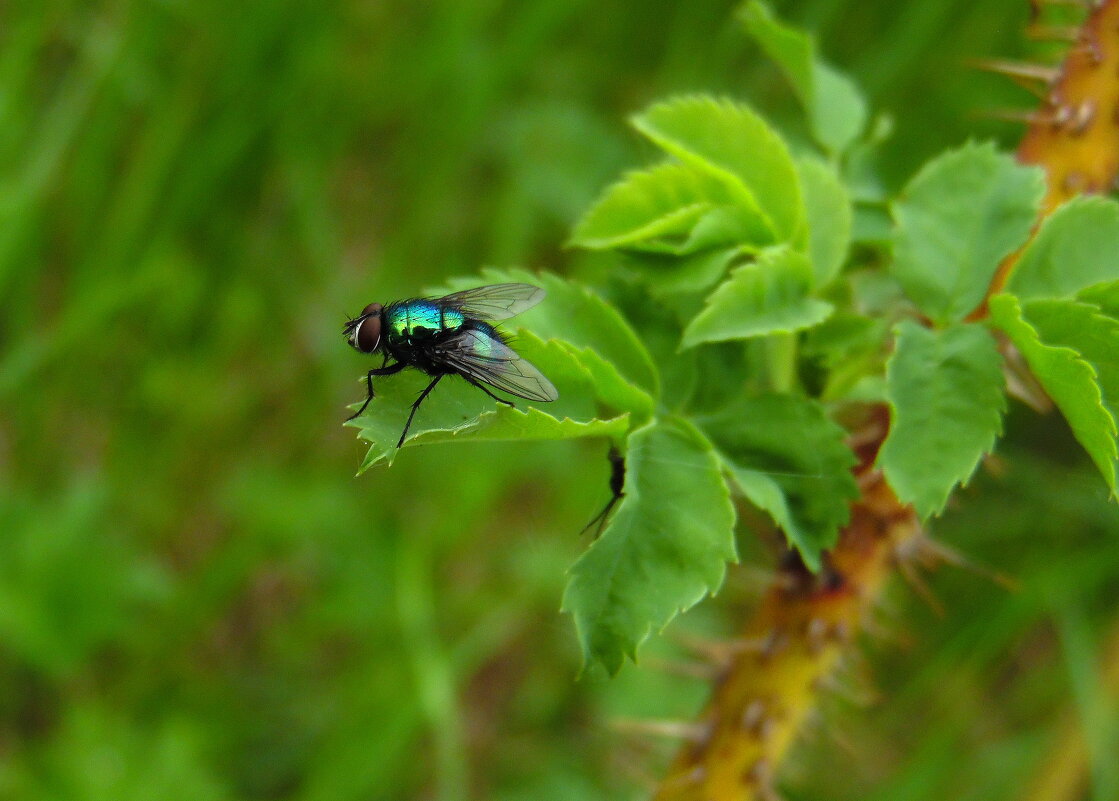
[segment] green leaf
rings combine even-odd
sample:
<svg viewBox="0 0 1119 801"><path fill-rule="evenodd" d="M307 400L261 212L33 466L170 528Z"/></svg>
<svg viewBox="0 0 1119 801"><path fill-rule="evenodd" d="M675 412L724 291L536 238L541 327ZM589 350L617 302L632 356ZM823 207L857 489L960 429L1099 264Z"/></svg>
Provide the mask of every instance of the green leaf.
<svg viewBox="0 0 1119 801"><path fill-rule="evenodd" d="M819 143L834 153L843 152L866 128L867 114L866 102L854 81L826 63L817 60L814 66L814 78L815 90L810 116L815 137Z"/></svg>
<svg viewBox="0 0 1119 801"><path fill-rule="evenodd" d="M658 103L632 119L633 125L661 148L685 163L726 183L734 193L737 205L750 214L757 214L767 222L777 241L788 241L798 232L803 220L803 211L796 171L786 145L764 120L743 104L700 96L689 96Z"/></svg>
<svg viewBox="0 0 1119 801"><path fill-rule="evenodd" d="M722 278L731 263L739 254L736 249L706 251L681 257L647 254L635 255L626 263L634 268L646 279L649 292L659 298L672 299L681 294L696 294L708 290Z"/></svg>
<svg viewBox="0 0 1119 801"><path fill-rule="evenodd" d="M569 343L552 340L548 344L558 343L565 352L575 357L582 368L590 378L593 394L607 409L630 412L637 423L641 424L651 418L654 410L654 401L651 395L620 374L614 364L605 360L592 348L579 348ZM531 353L523 344L530 342L529 335L526 331L517 338L516 343L523 353Z"/></svg>
<svg viewBox="0 0 1119 801"><path fill-rule="evenodd" d="M682 347L692 347L702 343L746 338L800 330L818 324L831 314L833 307L824 301L808 296L813 282L812 269L806 256L789 248L777 248L761 252L757 261L735 269L730 278L718 287L707 300L706 306L685 329Z"/></svg>
<svg viewBox="0 0 1119 801"><path fill-rule="evenodd" d="M685 241L677 247L674 252L680 255L693 254L713 248L742 247L755 248L772 244L773 238L766 225L757 215L738 206L722 206L708 211L698 220Z"/></svg>
<svg viewBox="0 0 1119 801"><path fill-rule="evenodd" d="M944 154L929 162L911 181L892 208L896 223L894 272L905 291L923 312L940 324L962 319L981 302L1000 261L1024 242L1034 222L1044 191L1044 177L1040 168L1018 165L1011 155L998 153L992 144L971 144Z"/></svg>
<svg viewBox="0 0 1119 801"><path fill-rule="evenodd" d="M1034 327L1042 341L1049 345L1062 346L1076 351L1095 371L1103 402L1113 418L1119 420L1119 321L1104 314L1094 305L1067 300L1045 300L1026 301L1023 305L1023 317Z"/></svg>
<svg viewBox="0 0 1119 801"><path fill-rule="evenodd" d="M866 243L880 249L890 244L894 235L894 223L885 205L856 202L853 211L852 234L852 241L859 243Z"/></svg>
<svg viewBox="0 0 1119 801"><path fill-rule="evenodd" d="M797 164L804 200L809 236L808 252L811 258L817 286L823 286L836 276L846 260L852 232L852 209L846 188L834 171L818 160L802 159Z"/></svg>
<svg viewBox="0 0 1119 801"><path fill-rule="evenodd" d="M815 356L821 358L829 368L864 351L882 351L885 337L885 323L881 320L850 311L841 311L810 331L804 339L802 352L808 356Z"/></svg>
<svg viewBox="0 0 1119 801"><path fill-rule="evenodd" d="M591 249L604 249L620 247L660 237L686 235L698 219L715 205L707 192L699 185L700 173L680 164L666 163L646 170L628 173L621 182L609 187L577 224L570 239L573 245ZM724 188L720 183L707 180L723 192Z"/></svg>
<svg viewBox="0 0 1119 801"><path fill-rule="evenodd" d="M652 399L659 396L659 376L657 368L644 345L628 323L616 309L584 286L550 274L536 274L516 269L485 269L481 278L461 278L428 294L439 295L485 283L522 282L540 285L548 294L542 303L501 325L504 329L517 328L531 331L543 340L554 339L564 341L581 354L591 353L614 367L620 375Z"/></svg>
<svg viewBox="0 0 1119 801"><path fill-rule="evenodd" d="M768 225L757 212L750 213L732 205L736 199L727 184L703 172L682 164L672 162L628 174L622 181L607 189L580 221L572 234L571 244L591 249L604 249L626 247L653 247L674 252L692 252L705 246L702 235L698 236L693 231L699 222L702 231L713 217L729 221L724 241L746 241L764 244L773 241Z"/></svg>
<svg viewBox="0 0 1119 801"><path fill-rule="evenodd" d="M852 81L821 61L817 56L812 38L803 32L779 22L766 4L754 0L744 5L740 14L747 29L770 58L774 60L785 74L807 114L816 141L833 153L841 152L856 139L865 127L867 114L865 101Z"/></svg>
<svg viewBox="0 0 1119 801"><path fill-rule="evenodd" d="M1005 294L992 297L989 304L991 322L1006 333L1025 358L1035 376L1066 418L1074 435L1096 464L1113 494L1116 489L1116 460L1119 455L1116 440L1116 420L1104 405L1096 370L1074 349L1044 342L1037 329L1024 316L1018 298Z"/></svg>
<svg viewBox="0 0 1119 801"><path fill-rule="evenodd" d="M574 617L587 666L600 665L613 675L627 656L634 660L637 648L653 631L662 629L675 615L716 591L723 581L726 561L736 559L733 533L735 514L711 444L691 424L678 420L657 421L631 434L626 455L624 496L604 533L573 566L562 608Z"/></svg>
<svg viewBox="0 0 1119 801"><path fill-rule="evenodd" d="M857 459L844 441L847 432L828 418L821 404L798 395L770 394L736 402L725 411L698 421L715 445L724 467L751 502L771 515L812 571L819 570L821 552L835 544L839 529L849 520L849 502L858 497L858 489L850 470Z"/></svg>
<svg viewBox="0 0 1119 801"><path fill-rule="evenodd" d="M887 354L888 325L885 320L844 310L834 315L808 332L803 340L801 354L817 361L825 368L824 386L817 397L826 402L840 400L884 400L883 368Z"/></svg>
<svg viewBox="0 0 1119 801"><path fill-rule="evenodd" d="M677 350L674 359L693 359L697 376L687 401L687 408L691 417L712 413L757 392L751 385L754 375L763 372L764 368L760 363L759 349L746 348L739 342L711 343L703 348L681 351Z"/></svg>
<svg viewBox="0 0 1119 801"><path fill-rule="evenodd" d="M1043 297L1070 297L1080 290L1098 283L1119 279L1119 202L1098 196L1079 196L1065 203L1046 218L1037 234L1020 257L1007 285L1007 292L1024 299Z"/></svg>
<svg viewBox="0 0 1119 801"><path fill-rule="evenodd" d="M982 455L990 451L1001 431L1005 402L1002 360L992 335L980 325L960 324L933 331L907 319L896 327L896 346L887 366L887 395L891 410L890 431L877 460L900 501L912 503L922 518L941 512L953 487L970 479Z"/></svg>
<svg viewBox="0 0 1119 801"><path fill-rule="evenodd" d="M574 420L566 417L559 419L534 407L521 409L497 405L495 409L482 412L458 426L428 427L417 434L412 432L403 447L454 442L532 440L556 440L592 437L621 438L629 428L628 413L607 419ZM402 410L395 418L384 417L361 426L360 436L372 443L358 471L359 475L379 463L392 464L396 455L396 441L408 412ZM457 392L454 400L461 403L461 398Z"/></svg>
<svg viewBox="0 0 1119 801"><path fill-rule="evenodd" d="M1080 291L1077 295L1078 300L1096 305L1106 316L1119 320L1119 280L1094 285Z"/></svg>
<svg viewBox="0 0 1119 801"><path fill-rule="evenodd" d="M612 367L595 355L578 353L567 344L553 340L546 343L530 332L523 332L514 342L517 351L544 372L560 392L558 401L540 404L513 398L519 408L511 408L497 403L455 375L443 378L418 410L404 446L480 440L550 440L597 436L620 438L630 427L631 409L648 415L649 396L622 379ZM391 464L397 453L396 445L415 398L432 379L418 370L407 370L399 374L375 379L376 395L362 416L347 424L359 429L359 437L372 443L359 472L382 462ZM603 417L599 411L605 405L619 413Z"/></svg>

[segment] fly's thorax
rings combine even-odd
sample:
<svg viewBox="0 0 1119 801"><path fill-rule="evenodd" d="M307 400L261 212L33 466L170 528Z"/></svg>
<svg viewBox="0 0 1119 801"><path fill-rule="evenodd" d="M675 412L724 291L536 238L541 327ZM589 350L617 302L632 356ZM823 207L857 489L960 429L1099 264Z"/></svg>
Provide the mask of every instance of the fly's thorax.
<svg viewBox="0 0 1119 801"><path fill-rule="evenodd" d="M459 309L442 306L434 302L420 299L404 301L390 305L384 312L384 324L388 338L393 343L406 345L419 344L430 340L445 332L457 330L466 322L465 317Z"/></svg>

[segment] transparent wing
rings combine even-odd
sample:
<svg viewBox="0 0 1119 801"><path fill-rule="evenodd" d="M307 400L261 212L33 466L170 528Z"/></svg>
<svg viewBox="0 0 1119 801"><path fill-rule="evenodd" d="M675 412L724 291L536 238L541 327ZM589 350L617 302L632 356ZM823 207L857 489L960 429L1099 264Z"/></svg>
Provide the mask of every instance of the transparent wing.
<svg viewBox="0 0 1119 801"><path fill-rule="evenodd" d="M499 340L488 335L484 332L472 329L465 329L453 337L432 348L433 355L442 363L454 369L469 379L487 384L521 398L544 402L555 401L559 396L552 384L538 369Z"/></svg>
<svg viewBox="0 0 1119 801"><path fill-rule="evenodd" d="M439 303L449 305L459 309L469 316L488 321L500 321L514 316L538 304L545 296L545 290L533 285L522 283L506 283L475 288L455 293L436 299Z"/></svg>

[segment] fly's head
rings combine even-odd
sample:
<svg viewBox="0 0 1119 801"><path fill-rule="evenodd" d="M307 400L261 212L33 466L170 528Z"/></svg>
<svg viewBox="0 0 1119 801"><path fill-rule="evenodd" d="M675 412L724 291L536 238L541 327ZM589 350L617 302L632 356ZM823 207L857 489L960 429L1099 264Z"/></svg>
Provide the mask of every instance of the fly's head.
<svg viewBox="0 0 1119 801"><path fill-rule="evenodd" d="M377 351L381 342L382 313L383 307L380 303L371 303L364 308L359 316L348 321L344 326L343 333L348 343L355 349L362 353L371 354Z"/></svg>

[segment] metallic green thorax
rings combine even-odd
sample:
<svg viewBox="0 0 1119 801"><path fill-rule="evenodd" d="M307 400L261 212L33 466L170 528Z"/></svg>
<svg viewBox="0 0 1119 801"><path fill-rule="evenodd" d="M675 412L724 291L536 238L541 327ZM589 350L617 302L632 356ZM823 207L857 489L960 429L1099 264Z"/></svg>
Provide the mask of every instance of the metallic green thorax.
<svg viewBox="0 0 1119 801"><path fill-rule="evenodd" d="M453 308L447 308L423 299L404 301L392 304L385 309L383 316L387 337L392 345L413 345L428 342L441 333L458 329L463 325L465 318L462 312Z"/></svg>

